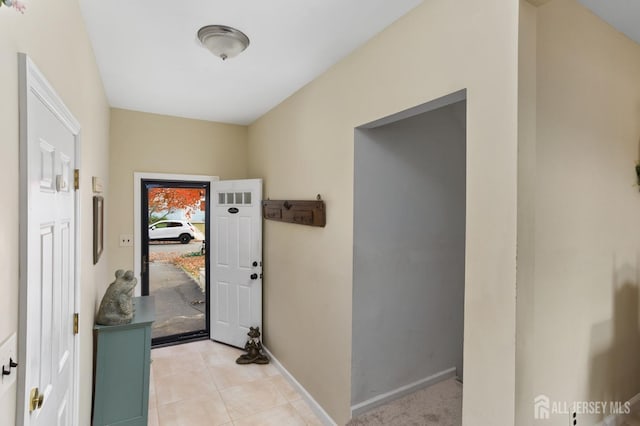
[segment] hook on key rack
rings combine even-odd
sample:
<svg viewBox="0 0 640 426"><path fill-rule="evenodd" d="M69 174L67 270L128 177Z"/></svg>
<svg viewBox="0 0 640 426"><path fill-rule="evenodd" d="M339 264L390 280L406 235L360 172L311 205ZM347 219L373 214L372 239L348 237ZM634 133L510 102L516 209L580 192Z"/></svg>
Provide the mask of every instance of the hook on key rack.
<svg viewBox="0 0 640 426"><path fill-rule="evenodd" d="M17 367L18 365L18 363L14 362L12 358L10 358L9 366L9 370L6 370L6 368L3 364L2 369L2 376L6 376L11 374L11 369Z"/></svg>

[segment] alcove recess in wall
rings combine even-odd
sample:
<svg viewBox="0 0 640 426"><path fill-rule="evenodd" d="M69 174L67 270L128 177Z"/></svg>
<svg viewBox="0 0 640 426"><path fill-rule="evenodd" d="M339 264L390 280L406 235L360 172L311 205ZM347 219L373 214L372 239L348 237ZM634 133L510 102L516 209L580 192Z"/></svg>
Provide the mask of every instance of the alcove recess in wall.
<svg viewBox="0 0 640 426"><path fill-rule="evenodd" d="M326 223L325 204L318 193L316 201L302 200L272 200L268 199L262 201L263 217L265 219L283 222L313 226L324 227Z"/></svg>

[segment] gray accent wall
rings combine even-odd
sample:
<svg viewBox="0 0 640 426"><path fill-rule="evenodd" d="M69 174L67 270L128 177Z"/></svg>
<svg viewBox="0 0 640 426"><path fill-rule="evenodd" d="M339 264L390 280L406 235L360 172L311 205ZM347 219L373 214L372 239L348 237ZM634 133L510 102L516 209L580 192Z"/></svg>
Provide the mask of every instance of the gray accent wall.
<svg viewBox="0 0 640 426"><path fill-rule="evenodd" d="M466 101L460 102L373 129L355 129L353 334L352 339L352 406L455 367L462 378L464 306L465 250Z"/></svg>

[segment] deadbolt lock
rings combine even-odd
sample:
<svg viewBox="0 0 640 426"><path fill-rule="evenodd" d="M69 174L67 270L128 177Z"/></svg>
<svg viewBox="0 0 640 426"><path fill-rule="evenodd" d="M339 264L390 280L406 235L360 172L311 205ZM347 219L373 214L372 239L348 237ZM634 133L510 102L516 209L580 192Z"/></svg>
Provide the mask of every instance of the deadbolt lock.
<svg viewBox="0 0 640 426"><path fill-rule="evenodd" d="M34 410L39 409L42 407L44 400L44 394L39 394L39 389L36 387L31 390L30 397L30 401L29 412L33 412Z"/></svg>

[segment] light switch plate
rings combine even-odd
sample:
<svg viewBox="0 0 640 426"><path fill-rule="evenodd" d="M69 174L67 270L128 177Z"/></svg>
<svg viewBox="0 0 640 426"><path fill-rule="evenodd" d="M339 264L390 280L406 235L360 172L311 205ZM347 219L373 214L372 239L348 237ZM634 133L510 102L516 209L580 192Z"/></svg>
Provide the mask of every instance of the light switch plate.
<svg viewBox="0 0 640 426"><path fill-rule="evenodd" d="M121 234L120 237L119 242L119 246L122 247L129 247L133 246L133 235L131 234Z"/></svg>
<svg viewBox="0 0 640 426"><path fill-rule="evenodd" d="M14 332L10 337L6 339L0 347L0 372L3 366L6 371L10 371L9 375L0 375L0 398L2 398L7 390L11 388L15 382L17 377L17 369L22 367L21 366L10 368L10 359L17 363L17 336Z"/></svg>

